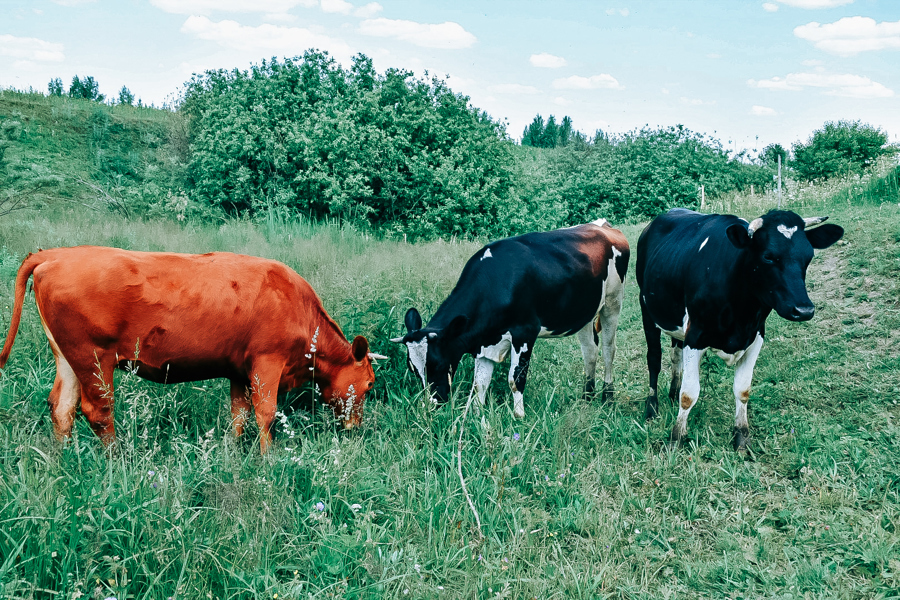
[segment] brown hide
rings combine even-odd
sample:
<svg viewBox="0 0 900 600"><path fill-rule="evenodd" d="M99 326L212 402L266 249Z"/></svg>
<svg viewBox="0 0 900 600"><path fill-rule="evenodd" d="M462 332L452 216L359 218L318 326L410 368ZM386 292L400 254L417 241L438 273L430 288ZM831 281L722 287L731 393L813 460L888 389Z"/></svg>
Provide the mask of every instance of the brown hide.
<svg viewBox="0 0 900 600"><path fill-rule="evenodd" d="M350 344L307 282L290 268L276 261L228 253L196 255L126 251L112 248L83 246L45 250L27 256L18 272L10 331L0 357L0 369L8 359L20 319L27 280L33 274L36 303L57 364L56 378L49 399L56 436L62 439L70 435L77 402L96 433L107 443L114 441L113 406L113 371L116 367L136 369L138 375L161 384L219 378L230 379L235 432L239 435L252 405L261 431L261 451L268 449L278 393L314 381L347 429L361 423L364 395L375 383L366 339L360 336Z"/></svg>

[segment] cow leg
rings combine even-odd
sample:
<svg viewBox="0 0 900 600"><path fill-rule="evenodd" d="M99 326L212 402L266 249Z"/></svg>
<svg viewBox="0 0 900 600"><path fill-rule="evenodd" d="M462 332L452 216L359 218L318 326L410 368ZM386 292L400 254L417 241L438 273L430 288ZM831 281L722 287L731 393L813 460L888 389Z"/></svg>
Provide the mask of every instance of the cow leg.
<svg viewBox="0 0 900 600"><path fill-rule="evenodd" d="M95 355L93 367L88 373L78 372L81 383L81 408L82 412L94 431L108 447L115 442L114 411L114 383L113 378L116 360L114 355L108 358Z"/></svg>
<svg viewBox="0 0 900 600"><path fill-rule="evenodd" d="M662 333L650 316L642 297L640 300L643 328L647 345L647 363L649 375L649 383L650 391L645 404L645 420L655 418L658 414L658 398L657 391L659 374L661 370L661 358L662 354L660 337Z"/></svg>
<svg viewBox="0 0 900 600"><path fill-rule="evenodd" d="M534 344L537 337L536 333L520 344L518 344L514 335L511 351L511 362L508 380L514 399L514 407L513 414L515 418L519 419L524 418L525 414L524 407L524 390Z"/></svg>
<svg viewBox="0 0 900 600"><path fill-rule="evenodd" d="M276 358L262 357L254 361L251 378L251 399L260 433L260 446L262 455L267 452L271 444L271 429L277 409L277 398L280 381L285 362Z"/></svg>
<svg viewBox="0 0 900 600"><path fill-rule="evenodd" d="M750 439L747 412L751 384L754 367L763 344L763 338L758 333L756 338L737 363L735 372L734 391L736 406L735 426L733 436L733 445L735 450L746 451Z"/></svg>
<svg viewBox="0 0 900 600"><path fill-rule="evenodd" d="M487 392L490 385L492 375L495 364L492 360L483 357L475 358L474 375L473 390L476 394L480 406L484 406Z"/></svg>
<svg viewBox="0 0 900 600"><path fill-rule="evenodd" d="M595 390L595 380L596 366L599 353L598 339L593 320L589 322L577 332L577 336L580 343L584 362L585 377L584 394L586 398L592 396Z"/></svg>
<svg viewBox="0 0 900 600"><path fill-rule="evenodd" d="M699 368L701 359L706 349L697 350L685 345L682 352L683 366L683 377L680 392L680 408L670 437L672 444L681 444L687 432L687 423L689 414L699 397L700 383L700 375Z"/></svg>
<svg viewBox="0 0 900 600"><path fill-rule="evenodd" d="M599 317L601 329L602 343L602 352L604 363L604 374L603 401L612 401L613 389L613 363L616 351L616 334L624 291L624 287L620 284L615 287L615 292L607 294L605 305L601 308Z"/></svg>
<svg viewBox="0 0 900 600"><path fill-rule="evenodd" d="M56 363L56 375L53 387L48 398L55 436L61 442L70 437L75 415L76 408L81 397L81 384L71 367L62 354L55 355Z"/></svg>
<svg viewBox="0 0 900 600"><path fill-rule="evenodd" d="M672 402L676 401L678 397L678 393L681 387L682 381L683 364L682 360L683 348L683 342L672 337L671 360L672 376L669 391L669 397Z"/></svg>
<svg viewBox="0 0 900 600"><path fill-rule="evenodd" d="M232 421L235 438L242 435L246 422L247 417L251 412L251 404L248 398L248 389L245 382L231 379L230 390Z"/></svg>

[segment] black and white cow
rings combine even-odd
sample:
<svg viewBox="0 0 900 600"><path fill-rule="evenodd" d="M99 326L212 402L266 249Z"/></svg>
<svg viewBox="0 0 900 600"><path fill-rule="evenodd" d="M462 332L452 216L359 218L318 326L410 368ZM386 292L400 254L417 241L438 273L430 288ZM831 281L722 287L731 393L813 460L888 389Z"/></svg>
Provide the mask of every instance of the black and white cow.
<svg viewBox="0 0 900 600"><path fill-rule="evenodd" d="M835 225L812 226L822 223L828 217L802 218L790 211L772 211L749 223L733 215L706 215L683 209L673 209L652 221L641 234L638 242L636 276L639 287L643 325L648 347L647 357L650 385L645 411L646 419L656 417L658 410L657 385L661 364L660 329L672 338L672 379L669 398L680 398L680 408L671 436L672 443L680 443L686 434L688 415L700 395L699 364L706 349L713 349L727 364L736 366L734 385L736 412L733 442L735 449L745 450L749 439L747 408L753 370L765 337L765 321L771 311L790 321L805 321L813 318L814 308L805 286L806 271L816 249L828 248L842 237L844 229Z"/></svg>
<svg viewBox="0 0 900 600"><path fill-rule="evenodd" d="M604 398L611 397L612 365L615 352L615 336L623 294L623 284L630 252L625 236L602 219L591 223L554 231L521 235L492 242L481 249L467 262L455 287L425 328L417 309L411 308L405 316L407 335L391 340L408 346L408 366L430 392L435 402L442 403L448 400L453 374L465 353L475 356L474 389L482 405L496 364L512 356L508 380L514 399L514 416L524 418L523 393L532 351L537 338L577 335L581 344L586 375L585 393L593 392L598 350L598 332L602 333L603 355L605 365Z"/></svg>

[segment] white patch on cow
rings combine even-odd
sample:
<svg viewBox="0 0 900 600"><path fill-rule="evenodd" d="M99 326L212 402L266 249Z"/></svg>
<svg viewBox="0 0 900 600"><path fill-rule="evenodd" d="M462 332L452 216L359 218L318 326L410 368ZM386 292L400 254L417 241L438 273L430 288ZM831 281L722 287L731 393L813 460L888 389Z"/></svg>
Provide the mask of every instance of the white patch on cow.
<svg viewBox="0 0 900 600"><path fill-rule="evenodd" d="M484 260L486 258L491 258L492 256L491 251L490 253L490 248L487 248L484 253L480 260Z"/></svg>
<svg viewBox="0 0 900 600"><path fill-rule="evenodd" d="M699 367L704 351L703 349L699 350L685 346L682 352L682 362L683 366L682 381L679 397L679 410L673 432L675 438L679 439L687 433L687 422L690 411L696 403L699 396L700 386L700 376Z"/></svg>
<svg viewBox="0 0 900 600"><path fill-rule="evenodd" d="M567 333L557 334L553 333L552 331L542 326L540 331L538 335L539 338L553 338L566 337Z"/></svg>
<svg viewBox="0 0 900 600"><path fill-rule="evenodd" d="M585 375L590 382L595 378L597 360L599 355L599 347L594 341L595 332L594 331L594 322L592 320L587 323L576 334L581 346L584 364Z"/></svg>
<svg viewBox="0 0 900 600"><path fill-rule="evenodd" d="M81 385L71 366L64 356L44 320L42 315L40 315L42 325L55 358L57 371L56 378L60 383L59 395L56 406L51 407L52 413L52 419L56 436L61 439L70 436L77 405L81 396Z"/></svg>
<svg viewBox="0 0 900 600"><path fill-rule="evenodd" d="M518 390L515 383L515 370L519 367L521 355L528 351L528 344L524 343L522 347L517 350L513 347L511 357L511 362L508 380L514 399L514 407L513 414L515 418L519 419L524 418L524 403L522 391Z"/></svg>
<svg viewBox="0 0 900 600"><path fill-rule="evenodd" d="M703 248L707 243L709 239L709 237L707 237L701 244L698 251L702 251Z"/></svg>
<svg viewBox="0 0 900 600"><path fill-rule="evenodd" d="M797 226L789 228L782 224L779 224L776 229L781 233L788 239L791 239L793 234L798 230Z"/></svg>
<svg viewBox="0 0 900 600"><path fill-rule="evenodd" d="M713 349L716 353L716 355L724 361L727 366L732 366L738 362L745 354L746 350L741 350L735 353L727 353L721 350Z"/></svg>
<svg viewBox="0 0 900 600"><path fill-rule="evenodd" d="M418 342L406 342L408 352L409 360L415 371L422 381L423 387L428 388L427 379L426 365L428 346L428 341L429 337L424 337Z"/></svg>
<svg viewBox="0 0 900 600"><path fill-rule="evenodd" d="M510 332L506 332L501 337L500 341L493 345L489 346L483 346L478 354L475 358L485 358L493 361L496 363L500 363L504 361L509 353L511 347L512 337Z"/></svg>
<svg viewBox="0 0 900 600"><path fill-rule="evenodd" d="M763 344L763 337L758 333L754 341L744 352L736 367L733 390L736 404L735 427L739 429L748 429L747 406L754 368Z"/></svg>
<svg viewBox="0 0 900 600"><path fill-rule="evenodd" d="M686 333L689 323L689 316L687 310L684 317L682 326L681 326L674 330L662 330L665 334L680 341L684 341Z"/></svg>
<svg viewBox="0 0 900 600"><path fill-rule="evenodd" d="M484 406L485 402L486 394L490 384L491 378L495 363L491 360L483 357L476 357L475 362L473 387L478 399L479 405Z"/></svg>
<svg viewBox="0 0 900 600"><path fill-rule="evenodd" d="M608 225L608 221L604 218L600 218L590 223L597 226L598 227L603 227Z"/></svg>

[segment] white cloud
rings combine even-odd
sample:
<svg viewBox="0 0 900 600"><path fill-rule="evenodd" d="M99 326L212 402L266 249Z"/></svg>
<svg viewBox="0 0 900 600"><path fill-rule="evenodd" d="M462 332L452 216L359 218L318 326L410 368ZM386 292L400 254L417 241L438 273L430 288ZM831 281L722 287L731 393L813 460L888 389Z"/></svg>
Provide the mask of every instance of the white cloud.
<svg viewBox="0 0 900 600"><path fill-rule="evenodd" d="M563 58L547 53L533 54L529 59L530 64L535 67L544 68L560 68L566 66L568 62Z"/></svg>
<svg viewBox="0 0 900 600"><path fill-rule="evenodd" d="M805 66L816 67L820 67L824 65L824 62L820 60L814 59L803 60L802 63Z"/></svg>
<svg viewBox="0 0 900 600"><path fill-rule="evenodd" d="M557 89L571 89L580 90L604 88L607 89L624 89L615 78L608 74L600 74L589 77L574 76L554 80L553 87Z"/></svg>
<svg viewBox="0 0 900 600"><path fill-rule="evenodd" d="M750 115L759 116L774 116L778 114L773 108L757 105L753 105L749 113Z"/></svg>
<svg viewBox="0 0 900 600"><path fill-rule="evenodd" d="M563 97L557 97L553 99L553 103L559 106L568 106L572 104L573 103L569 100Z"/></svg>
<svg viewBox="0 0 900 600"><path fill-rule="evenodd" d="M771 2L766 2L762 4L762 7L765 11L770 12L774 12L778 11L778 5Z"/></svg>
<svg viewBox="0 0 900 600"><path fill-rule="evenodd" d="M168 13L191 15L210 15L213 11L246 13L259 12L273 14L282 14L297 6L310 8L318 5L318 0L149 0L152 5Z"/></svg>
<svg viewBox="0 0 900 600"><path fill-rule="evenodd" d="M890 49L900 49L900 21L877 23L873 18L856 16L843 18L833 23L823 25L817 22L812 22L795 28L794 33L797 37L810 41L819 49L829 53L844 56L854 55L860 52Z"/></svg>
<svg viewBox="0 0 900 600"><path fill-rule="evenodd" d="M813 10L821 8L833 8L847 4L853 4L853 0L776 0L776 2L797 8L804 8L808 10Z"/></svg>
<svg viewBox="0 0 900 600"><path fill-rule="evenodd" d="M767 80L749 80L748 84L752 87L781 91L797 91L809 88L820 88L825 90L826 95L840 96L864 99L893 97L894 92L880 83L874 81L864 76L849 74L829 74L816 72L818 73L791 73L783 78L777 77Z"/></svg>
<svg viewBox="0 0 900 600"><path fill-rule="evenodd" d="M340 61L346 61L354 54L353 50L343 41L313 32L305 28L280 26L267 24L254 27L244 26L234 21L226 20L215 22L204 16L190 16L181 27L181 32L193 35L200 39L216 42L223 46L258 53L273 53L289 56L301 55L307 49L313 47L326 50Z"/></svg>
<svg viewBox="0 0 900 600"><path fill-rule="evenodd" d="M383 10L383 6L377 2L371 2L355 10L353 14L358 17L365 18L370 18L381 12Z"/></svg>
<svg viewBox="0 0 900 600"><path fill-rule="evenodd" d="M40 39L2 34L0 38L0 56L10 57L22 61L55 62L63 61L65 57L63 52L64 46L59 43L48 42ZM18 62L19 67L27 66L23 63Z"/></svg>
<svg viewBox="0 0 900 600"><path fill-rule="evenodd" d="M292 14L288 13L271 13L263 15L263 20L267 22L286 23L291 23L297 21L298 17Z"/></svg>
<svg viewBox="0 0 900 600"><path fill-rule="evenodd" d="M611 8L606 10L606 14L610 16L614 16L614 15L618 14L626 18L630 13L628 8L617 9Z"/></svg>
<svg viewBox="0 0 900 600"><path fill-rule="evenodd" d="M365 20L360 24L359 31L366 35L392 38L407 42L421 47L449 49L461 49L473 46L478 39L456 22L446 22L439 24L427 24L404 20L395 20L383 18Z"/></svg>
<svg viewBox="0 0 900 600"><path fill-rule="evenodd" d="M321 7L324 13L332 13L349 14L354 8L353 4L344 0L321 0Z"/></svg>
<svg viewBox="0 0 900 600"><path fill-rule="evenodd" d="M488 91L492 93L505 94L525 94L530 95L539 94L540 90L533 86L511 83L509 84L501 84L490 86L488 87Z"/></svg>
<svg viewBox="0 0 900 600"><path fill-rule="evenodd" d="M713 59L717 59L721 58L721 55L717 53L710 53L705 56L708 58Z"/></svg>
<svg viewBox="0 0 900 600"><path fill-rule="evenodd" d="M51 0L56 4L64 6L73 7L92 3L98 0Z"/></svg>
<svg viewBox="0 0 900 600"><path fill-rule="evenodd" d="M712 100L694 99L693 98L681 97L680 99L682 103L691 106L715 105L716 101Z"/></svg>

